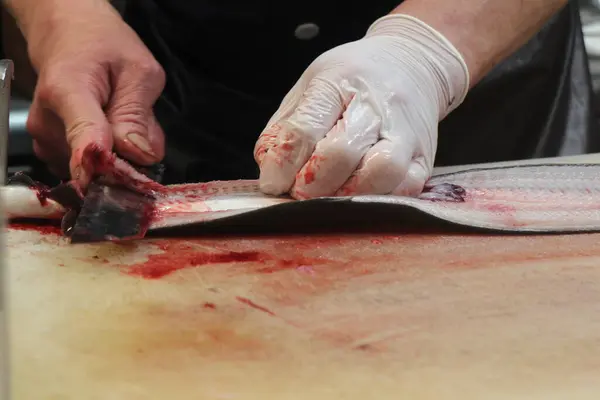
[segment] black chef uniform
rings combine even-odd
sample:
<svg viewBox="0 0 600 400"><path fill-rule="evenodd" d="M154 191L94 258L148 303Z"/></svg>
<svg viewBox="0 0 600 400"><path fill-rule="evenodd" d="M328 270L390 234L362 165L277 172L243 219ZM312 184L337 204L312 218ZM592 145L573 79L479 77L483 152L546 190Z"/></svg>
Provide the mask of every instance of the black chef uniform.
<svg viewBox="0 0 600 400"><path fill-rule="evenodd" d="M154 108L167 136L166 183L223 179L256 178L259 174L253 158L253 148L258 136L284 96L311 62L322 53L338 45L361 38L371 23L397 6L398 0L351 1L345 0L305 0L301 1L247 0L129 0L123 17L137 32L166 70L168 85ZM555 15L537 35L511 57L499 65L470 92L463 104L441 123L436 165L451 165L600 152L600 140L592 114L592 91L577 2L572 0L559 14Z"/></svg>

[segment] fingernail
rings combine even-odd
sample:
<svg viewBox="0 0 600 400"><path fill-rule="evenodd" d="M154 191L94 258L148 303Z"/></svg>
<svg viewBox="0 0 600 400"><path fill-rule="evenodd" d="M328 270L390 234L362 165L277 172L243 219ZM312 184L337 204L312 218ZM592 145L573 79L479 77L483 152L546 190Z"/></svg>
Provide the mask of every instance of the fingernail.
<svg viewBox="0 0 600 400"><path fill-rule="evenodd" d="M126 139L130 142L141 151L146 154L156 159L156 155L152 149L147 139L138 134L132 134L134 133L126 135Z"/></svg>

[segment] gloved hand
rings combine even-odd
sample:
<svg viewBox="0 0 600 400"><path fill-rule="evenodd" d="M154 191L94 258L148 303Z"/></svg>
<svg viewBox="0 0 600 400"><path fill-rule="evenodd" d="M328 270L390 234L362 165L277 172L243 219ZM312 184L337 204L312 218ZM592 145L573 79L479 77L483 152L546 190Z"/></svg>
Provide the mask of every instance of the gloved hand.
<svg viewBox="0 0 600 400"><path fill-rule="evenodd" d="M266 194L279 195L288 192L295 198L300 199L337 195L380 194L418 195L432 172L437 144L438 123L462 102L469 88L469 73L462 57L456 48L437 31L413 17L396 14L381 18L372 25L364 38L335 48L323 54L312 63L287 95L256 143L254 156L260 168L260 188Z"/></svg>
<svg viewBox="0 0 600 400"><path fill-rule="evenodd" d="M94 173L94 162L82 162L83 151L89 144L97 144L96 149L109 153L114 150L125 159L140 165L149 165L160 161L164 155L164 135L153 114L152 107L164 87L165 78L163 70L135 33L107 1L79 0L72 2L45 0L36 5L36 15L26 36L31 60L39 76L26 128L33 135L35 152L59 177L66 178L69 174L84 188Z"/></svg>

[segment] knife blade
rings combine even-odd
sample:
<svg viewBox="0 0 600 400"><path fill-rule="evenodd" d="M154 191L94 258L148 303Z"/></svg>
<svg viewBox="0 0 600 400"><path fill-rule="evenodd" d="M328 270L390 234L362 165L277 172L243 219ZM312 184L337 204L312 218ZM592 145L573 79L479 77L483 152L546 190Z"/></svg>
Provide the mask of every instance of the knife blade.
<svg viewBox="0 0 600 400"><path fill-rule="evenodd" d="M64 226L70 222L63 221L63 230L72 244L81 243L89 243L105 241L116 241L140 239L146 235L153 216L155 199L153 195L141 193L126 187L106 184L97 178L89 185L80 210L72 222L72 228ZM157 165L147 169L135 168L140 172L157 182L161 182L164 169L163 165Z"/></svg>

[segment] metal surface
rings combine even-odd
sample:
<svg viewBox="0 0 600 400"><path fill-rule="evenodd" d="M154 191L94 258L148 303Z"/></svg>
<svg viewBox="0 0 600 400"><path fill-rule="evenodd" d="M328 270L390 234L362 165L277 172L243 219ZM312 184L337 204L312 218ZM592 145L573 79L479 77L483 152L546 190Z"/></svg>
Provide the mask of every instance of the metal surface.
<svg viewBox="0 0 600 400"><path fill-rule="evenodd" d="M8 352L9 346L7 342L7 336L6 293L4 259L5 251L6 247L4 234L5 230L5 222L4 218L0 218L0 258L0 369L0 398L8 399L10 391L10 383L8 363ZM9 126L9 117L11 90L11 85L13 77L14 67L12 60L0 60L0 135L1 139L0 146L0 185L4 185L6 178ZM5 215L2 209L4 205L0 204L0 214Z"/></svg>
<svg viewBox="0 0 600 400"><path fill-rule="evenodd" d="M31 103L28 99L19 98L14 92L11 97L11 101L9 119L9 142L10 144L7 150L8 162L9 167L13 165L15 157L33 157L33 141L26 128L26 124Z"/></svg>
<svg viewBox="0 0 600 400"><path fill-rule="evenodd" d="M12 60L1 60L0 63L0 134L2 142L0 144L0 186L5 183L6 176L7 156L8 150L9 124L10 100L11 85L13 77L14 67Z"/></svg>

